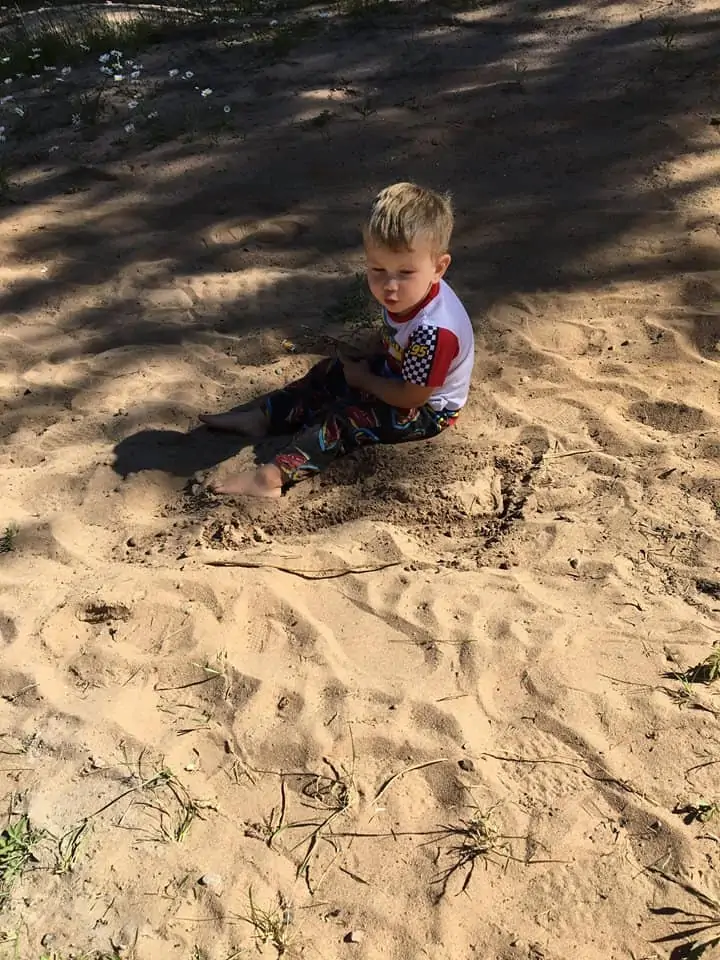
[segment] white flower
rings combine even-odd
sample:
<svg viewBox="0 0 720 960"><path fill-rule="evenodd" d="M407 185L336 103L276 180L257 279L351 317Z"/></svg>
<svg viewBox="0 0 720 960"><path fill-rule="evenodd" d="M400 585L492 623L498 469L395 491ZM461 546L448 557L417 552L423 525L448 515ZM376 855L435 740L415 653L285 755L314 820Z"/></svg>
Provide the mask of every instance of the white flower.
<svg viewBox="0 0 720 960"><path fill-rule="evenodd" d="M133 80L138 80L141 75L141 70L137 69L130 74L130 78Z"/></svg>
<svg viewBox="0 0 720 960"><path fill-rule="evenodd" d="M205 98L209 97L212 93L213 92L211 88L206 88L201 91L201 95L204 99Z"/></svg>
<svg viewBox="0 0 720 960"><path fill-rule="evenodd" d="M14 108L15 113L20 117L24 117L25 115L25 109L22 107L18 106Z"/></svg>
<svg viewBox="0 0 720 960"><path fill-rule="evenodd" d="M99 62L105 64L110 58L110 54L108 53L102 53L99 58Z"/></svg>
<svg viewBox="0 0 720 960"><path fill-rule="evenodd" d="M114 74L112 79L116 82L122 82L124 78L123 74Z"/></svg>
<svg viewBox="0 0 720 960"><path fill-rule="evenodd" d="M33 53L41 53L41 48L39 48L33 47L35 48L31 48Z"/></svg>
<svg viewBox="0 0 720 960"><path fill-rule="evenodd" d="M228 114L231 112L231 108L230 105L225 105L223 108L224 113Z"/></svg>
<svg viewBox="0 0 720 960"><path fill-rule="evenodd" d="M80 48L85 52L90 52L90 47L87 45L81 42L80 44Z"/></svg>
<svg viewBox="0 0 720 960"><path fill-rule="evenodd" d="M136 109L139 103L138 99L133 99L129 101L127 105L130 110L132 110Z"/></svg>
<svg viewBox="0 0 720 960"><path fill-rule="evenodd" d="M0 105L4 105L14 100L14 97L11 95L9 95L4 97L0 98Z"/></svg>
<svg viewBox="0 0 720 960"><path fill-rule="evenodd" d="M72 116L72 124L78 126L81 122L81 118L80 114L76 113L75 112Z"/></svg>
<svg viewBox="0 0 720 960"><path fill-rule="evenodd" d="M33 74L32 76L31 74L31 79L36 80L41 78L41 75L37 74Z"/></svg>
<svg viewBox="0 0 720 960"><path fill-rule="evenodd" d="M59 146L57 145L53 145L49 148L48 153L53 153L59 150Z"/></svg>
<svg viewBox="0 0 720 960"><path fill-rule="evenodd" d="M4 85L9 85L13 82L12 78L6 78L4 82L6 84Z"/></svg>
<svg viewBox="0 0 720 960"><path fill-rule="evenodd" d="M135 131L135 124L133 123L127 123L124 128L126 133L131 134Z"/></svg>
<svg viewBox="0 0 720 960"><path fill-rule="evenodd" d="M1 58L0 59L0 63L5 64L9 63L11 58L10 56L5 56Z"/></svg>
<svg viewBox="0 0 720 960"><path fill-rule="evenodd" d="M61 73L64 77L65 76L69 75L72 71L72 67L68 66L66 66L61 69Z"/></svg>
<svg viewBox="0 0 720 960"><path fill-rule="evenodd" d="M195 76L193 72L189 70L185 72L184 77L186 79L191 79Z"/></svg>
<svg viewBox="0 0 720 960"><path fill-rule="evenodd" d="M36 60L40 58L40 53L34 53L29 55L28 59L32 60Z"/></svg>
<svg viewBox="0 0 720 960"><path fill-rule="evenodd" d="M147 119L150 120L158 118L159 114L158 111L152 111L147 115Z"/></svg>
<svg viewBox="0 0 720 960"><path fill-rule="evenodd" d="M5 131L5 126L0 126L0 134L3 134Z"/></svg>
<svg viewBox="0 0 720 960"><path fill-rule="evenodd" d="M114 49L110 51L110 55L116 58L122 58L123 55L121 51Z"/></svg>
<svg viewBox="0 0 720 960"><path fill-rule="evenodd" d="M51 66L44 66L44 71L49 72L55 72L57 71L57 67L53 65L49 65Z"/></svg>
<svg viewBox="0 0 720 960"><path fill-rule="evenodd" d="M278 20L274 19L269 22L270 27L274 27L278 25Z"/></svg>
<svg viewBox="0 0 720 960"><path fill-rule="evenodd" d="M168 76L171 78L178 76L180 70L176 69L172 69L168 71Z"/></svg>

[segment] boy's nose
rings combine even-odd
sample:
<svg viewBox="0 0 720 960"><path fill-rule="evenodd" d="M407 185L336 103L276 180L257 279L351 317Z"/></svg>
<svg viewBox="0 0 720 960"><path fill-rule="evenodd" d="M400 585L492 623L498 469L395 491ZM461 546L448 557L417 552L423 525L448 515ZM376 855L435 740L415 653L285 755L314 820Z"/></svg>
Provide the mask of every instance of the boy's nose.
<svg viewBox="0 0 720 960"><path fill-rule="evenodd" d="M398 284L396 278L387 278L385 285L385 289L388 291L393 291L397 290Z"/></svg>

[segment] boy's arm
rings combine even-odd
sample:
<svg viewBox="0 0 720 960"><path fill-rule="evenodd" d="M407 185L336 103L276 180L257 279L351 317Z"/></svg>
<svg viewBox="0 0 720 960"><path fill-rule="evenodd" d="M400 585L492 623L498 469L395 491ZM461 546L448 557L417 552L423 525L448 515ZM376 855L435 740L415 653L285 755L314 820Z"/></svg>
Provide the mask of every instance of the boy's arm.
<svg viewBox="0 0 720 960"><path fill-rule="evenodd" d="M372 395L389 405L403 409L409 409L423 406L433 393L434 387L417 385L404 380L387 378L375 375L368 368L366 363L343 360L345 378L349 385Z"/></svg>
<svg viewBox="0 0 720 960"><path fill-rule="evenodd" d="M389 405L407 409L424 405L437 387L444 383L451 365L459 350L459 342L455 333L447 328L421 324L414 332L404 351L401 380L374 375L364 363L345 364L345 377L350 385L373 395Z"/></svg>

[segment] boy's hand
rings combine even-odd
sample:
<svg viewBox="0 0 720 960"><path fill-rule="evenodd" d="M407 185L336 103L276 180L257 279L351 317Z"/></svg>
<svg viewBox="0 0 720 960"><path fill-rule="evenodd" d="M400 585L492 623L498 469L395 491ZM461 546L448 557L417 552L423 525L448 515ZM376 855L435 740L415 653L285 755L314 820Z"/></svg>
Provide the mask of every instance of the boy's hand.
<svg viewBox="0 0 720 960"><path fill-rule="evenodd" d="M340 359L343 366L343 370L346 381L351 388L363 390L369 374L369 369L366 360L355 360L341 354Z"/></svg>

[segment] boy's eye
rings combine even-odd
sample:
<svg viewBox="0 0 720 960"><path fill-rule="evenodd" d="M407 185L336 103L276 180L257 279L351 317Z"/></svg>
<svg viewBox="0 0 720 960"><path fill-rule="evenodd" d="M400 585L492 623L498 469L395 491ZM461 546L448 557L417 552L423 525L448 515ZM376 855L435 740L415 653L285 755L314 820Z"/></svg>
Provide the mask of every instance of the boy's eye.
<svg viewBox="0 0 720 960"><path fill-rule="evenodd" d="M381 268L372 268L372 273L376 275L384 274L386 272Z"/></svg>
<svg viewBox="0 0 720 960"><path fill-rule="evenodd" d="M401 270L401 275L405 277L409 277L414 275L416 271L410 270L403 270L402 272Z"/></svg>

